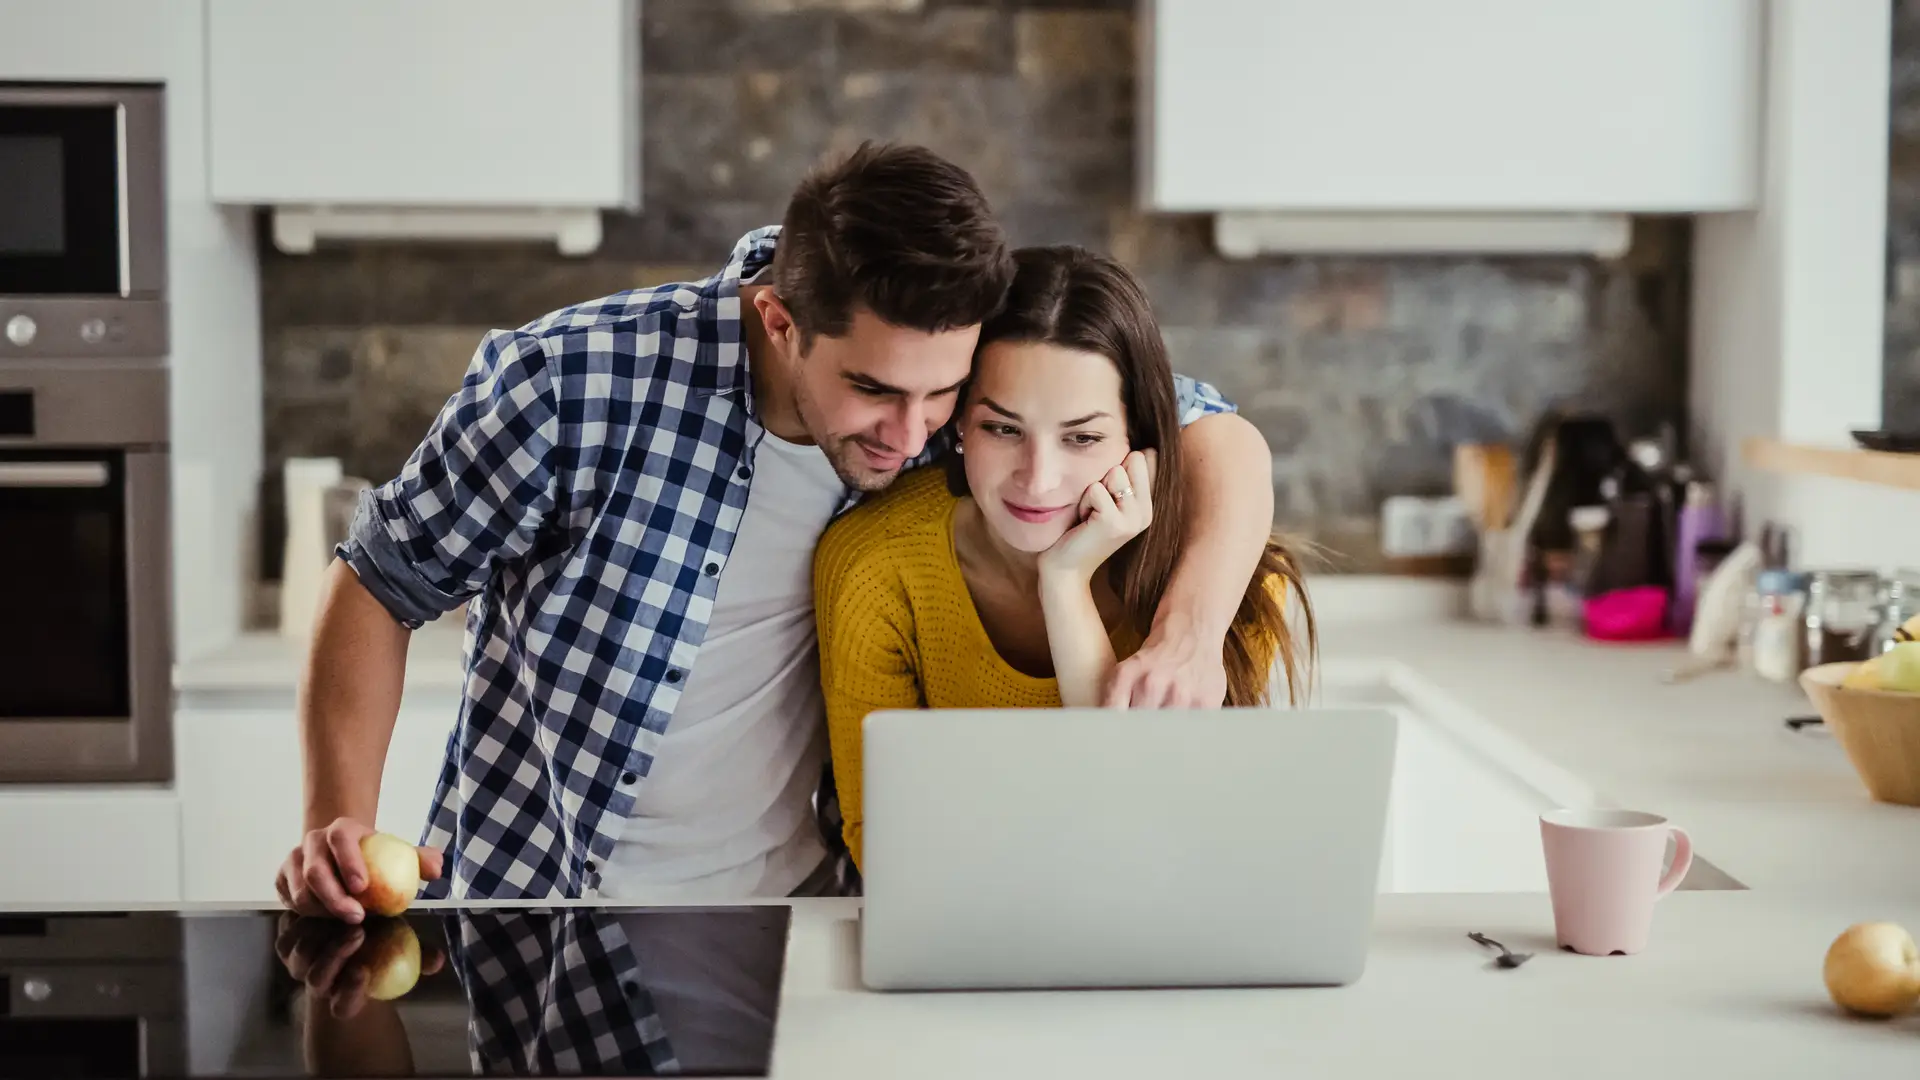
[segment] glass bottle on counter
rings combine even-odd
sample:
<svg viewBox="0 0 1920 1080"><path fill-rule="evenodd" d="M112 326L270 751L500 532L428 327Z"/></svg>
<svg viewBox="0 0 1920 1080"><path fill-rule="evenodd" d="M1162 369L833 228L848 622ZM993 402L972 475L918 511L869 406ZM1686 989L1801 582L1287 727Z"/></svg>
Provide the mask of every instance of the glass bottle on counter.
<svg viewBox="0 0 1920 1080"><path fill-rule="evenodd" d="M1805 611L1806 667L1849 661L1863 661L1870 656L1870 639L1878 621L1880 577L1875 571L1815 571L1809 579Z"/></svg>
<svg viewBox="0 0 1920 1080"><path fill-rule="evenodd" d="M1796 678L1804 666L1803 613L1806 583L1803 576L1781 569L1770 569L1759 574L1752 590L1746 595L1738 641L1738 661L1742 668L1771 681L1788 682Z"/></svg>
<svg viewBox="0 0 1920 1080"><path fill-rule="evenodd" d="M1876 623L1870 636L1868 650L1869 656L1877 656L1892 648L1896 641L1895 634L1907 621L1920 613L1920 571L1899 570L1887 574L1881 582Z"/></svg>

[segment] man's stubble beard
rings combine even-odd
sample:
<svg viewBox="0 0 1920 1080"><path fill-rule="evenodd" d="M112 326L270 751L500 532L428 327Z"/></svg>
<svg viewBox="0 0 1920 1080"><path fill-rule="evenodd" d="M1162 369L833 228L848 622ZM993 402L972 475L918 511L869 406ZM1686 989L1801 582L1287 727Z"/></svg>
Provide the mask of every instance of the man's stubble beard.
<svg viewBox="0 0 1920 1080"><path fill-rule="evenodd" d="M802 387L796 387L795 407L809 435L820 448L840 480L850 488L863 493L871 493L886 489L900 474L906 466L885 472L879 472L864 464L863 453L856 436L837 435L824 431L811 399Z"/></svg>
<svg viewBox="0 0 1920 1080"><path fill-rule="evenodd" d="M905 466L885 472L879 472L861 463L864 453L853 437L830 437L832 440L820 444L836 474L850 488L865 493L877 492L886 488L899 476Z"/></svg>

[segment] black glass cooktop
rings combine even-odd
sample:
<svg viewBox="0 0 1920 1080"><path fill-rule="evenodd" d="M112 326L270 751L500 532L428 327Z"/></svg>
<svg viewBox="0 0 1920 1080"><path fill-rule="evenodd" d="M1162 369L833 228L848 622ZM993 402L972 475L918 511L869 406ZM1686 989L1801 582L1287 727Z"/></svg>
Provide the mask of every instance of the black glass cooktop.
<svg viewBox="0 0 1920 1080"><path fill-rule="evenodd" d="M0 1078L454 1077L475 1075L760 1077L768 1073L791 910L784 906L718 908L418 911L357 926L281 913L0 915Z"/></svg>

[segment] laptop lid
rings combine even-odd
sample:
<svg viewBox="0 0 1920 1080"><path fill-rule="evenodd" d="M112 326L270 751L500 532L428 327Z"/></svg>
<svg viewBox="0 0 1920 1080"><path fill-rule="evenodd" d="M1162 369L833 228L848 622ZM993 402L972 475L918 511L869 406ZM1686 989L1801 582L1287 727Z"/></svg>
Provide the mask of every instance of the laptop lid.
<svg viewBox="0 0 1920 1080"><path fill-rule="evenodd" d="M1397 735L1396 717L1387 709L1066 710L888 710L868 715L864 725L862 979L872 989L1342 984L1360 977L1371 927Z"/></svg>

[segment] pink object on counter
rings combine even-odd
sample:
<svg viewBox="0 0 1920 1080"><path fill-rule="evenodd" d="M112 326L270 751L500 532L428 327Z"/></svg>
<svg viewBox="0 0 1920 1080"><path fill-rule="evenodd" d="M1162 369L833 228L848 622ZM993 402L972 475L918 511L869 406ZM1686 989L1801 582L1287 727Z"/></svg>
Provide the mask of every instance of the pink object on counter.
<svg viewBox="0 0 1920 1080"><path fill-rule="evenodd" d="M1666 636L1669 593L1665 588L1657 586L1640 586L1611 591L1588 599L1584 602L1584 622L1587 635L1598 640L1631 641L1659 639Z"/></svg>
<svg viewBox="0 0 1920 1080"><path fill-rule="evenodd" d="M1561 809L1541 815L1540 825L1558 944L1579 953L1598 956L1640 953L1647 944L1655 902L1675 889L1688 872L1693 859L1690 839L1685 831L1655 814L1627 810ZM1669 835L1675 844L1671 866L1662 871Z"/></svg>

